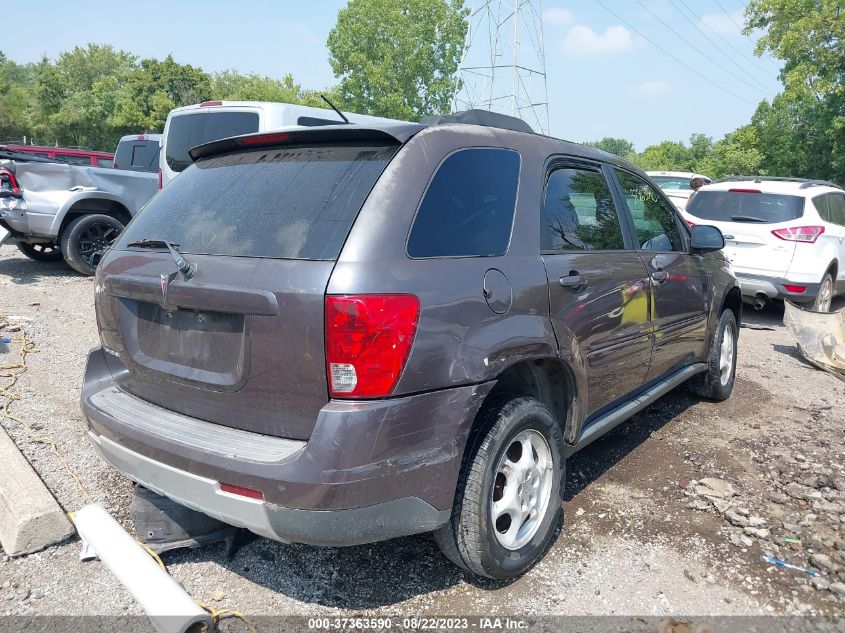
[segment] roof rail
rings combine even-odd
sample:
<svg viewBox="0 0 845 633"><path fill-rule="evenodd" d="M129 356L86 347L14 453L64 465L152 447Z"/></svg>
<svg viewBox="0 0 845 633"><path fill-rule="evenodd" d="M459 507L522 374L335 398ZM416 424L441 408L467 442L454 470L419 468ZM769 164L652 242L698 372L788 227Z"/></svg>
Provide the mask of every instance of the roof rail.
<svg viewBox="0 0 845 633"><path fill-rule="evenodd" d="M774 181L805 183L809 180L801 178L767 176L757 175L755 176L729 176L714 180L712 184L716 183L737 181L746 182L751 182Z"/></svg>
<svg viewBox="0 0 845 633"><path fill-rule="evenodd" d="M799 189L803 189L815 186L828 186L841 189L842 187L833 182L815 179L811 179L792 177L764 176L758 175L756 176L729 176L714 180L711 184L727 182L752 182L759 183L765 181L790 182L801 183Z"/></svg>
<svg viewBox="0 0 845 633"><path fill-rule="evenodd" d="M472 109L447 115L434 115L423 117L420 122L427 125L433 125L458 123L498 128L534 134L534 131L528 123L519 118L491 111L479 109Z"/></svg>

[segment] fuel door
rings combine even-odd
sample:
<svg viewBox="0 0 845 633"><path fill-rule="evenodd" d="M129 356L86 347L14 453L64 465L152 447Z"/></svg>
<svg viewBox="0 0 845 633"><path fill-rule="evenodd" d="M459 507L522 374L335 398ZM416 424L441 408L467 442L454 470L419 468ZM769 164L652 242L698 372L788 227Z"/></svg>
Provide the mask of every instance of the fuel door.
<svg viewBox="0 0 845 633"><path fill-rule="evenodd" d="M497 314L505 314L511 307L513 298L511 285L507 277L499 269L491 268L485 273L483 285L483 293L486 301L490 309Z"/></svg>

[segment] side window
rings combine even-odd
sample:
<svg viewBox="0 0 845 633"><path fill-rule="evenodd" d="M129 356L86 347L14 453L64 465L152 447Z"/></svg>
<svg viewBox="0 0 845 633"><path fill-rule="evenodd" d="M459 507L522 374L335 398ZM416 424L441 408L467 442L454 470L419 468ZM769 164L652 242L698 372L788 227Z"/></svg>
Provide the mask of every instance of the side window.
<svg viewBox="0 0 845 633"><path fill-rule="evenodd" d="M601 171L570 168L561 168L552 172L548 179L541 222L541 247L542 251L591 250L624 250L623 234L608 185Z"/></svg>
<svg viewBox="0 0 845 633"><path fill-rule="evenodd" d="M652 186L642 179L627 172L615 170L620 183L633 219L637 237L638 246L641 250L662 251L685 251L684 245L676 219L674 210L662 198Z"/></svg>
<svg viewBox="0 0 845 633"><path fill-rule="evenodd" d="M829 221L840 226L845 226L845 194L831 194L828 196L829 210Z"/></svg>
<svg viewBox="0 0 845 633"><path fill-rule="evenodd" d="M113 168L113 160L106 158L101 158L97 157L97 163L98 167L105 168Z"/></svg>
<svg viewBox="0 0 845 633"><path fill-rule="evenodd" d="M828 206L831 196L827 195L821 195L812 199L813 204L818 212L822 220L829 222L831 221L830 217L829 206Z"/></svg>
<svg viewBox="0 0 845 633"><path fill-rule="evenodd" d="M461 150L451 155L439 166L421 202L409 236L407 248L408 255L415 258L476 256L498 256L506 252L510 239L519 178L520 160L518 153L512 150L479 148Z"/></svg>

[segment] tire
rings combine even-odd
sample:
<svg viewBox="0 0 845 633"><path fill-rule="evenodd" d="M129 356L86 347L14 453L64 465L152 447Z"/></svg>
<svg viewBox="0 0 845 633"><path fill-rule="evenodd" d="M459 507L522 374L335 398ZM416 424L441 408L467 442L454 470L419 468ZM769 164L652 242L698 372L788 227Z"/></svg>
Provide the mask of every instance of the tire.
<svg viewBox="0 0 845 633"><path fill-rule="evenodd" d="M821 312L829 312L834 290L834 279L831 271L827 271L823 277L819 286L819 290L813 302L812 307L813 310Z"/></svg>
<svg viewBox="0 0 845 633"><path fill-rule="evenodd" d="M535 398L519 396L499 399L486 404L479 414L479 430L471 437L459 482L450 521L434 533L435 540L446 557L458 566L482 577L500 580L510 580L523 574L542 558L554 541L562 524L561 495L565 480L564 442L560 428L549 410ZM502 503L509 496L515 504L509 512L494 513L494 499ZM526 438L532 445L531 455L522 449ZM526 518L519 523L513 523L519 512Z"/></svg>
<svg viewBox="0 0 845 633"><path fill-rule="evenodd" d="M734 314L731 310L725 309L720 316L709 352L706 371L690 379L688 386L692 392L702 397L717 401L723 401L730 397L735 380L737 355L738 328ZM729 354L729 358L723 358L724 354Z"/></svg>
<svg viewBox="0 0 845 633"><path fill-rule="evenodd" d="M100 214L90 214L78 217L71 221L64 230L60 240L61 250L68 265L75 270L85 275L93 275L102 256L113 241L123 229L124 225L113 217Z"/></svg>
<svg viewBox="0 0 845 633"><path fill-rule="evenodd" d="M29 243L18 242L17 247L27 257L36 261L43 262L57 262L62 261L63 255L57 244L53 243L27 244Z"/></svg>

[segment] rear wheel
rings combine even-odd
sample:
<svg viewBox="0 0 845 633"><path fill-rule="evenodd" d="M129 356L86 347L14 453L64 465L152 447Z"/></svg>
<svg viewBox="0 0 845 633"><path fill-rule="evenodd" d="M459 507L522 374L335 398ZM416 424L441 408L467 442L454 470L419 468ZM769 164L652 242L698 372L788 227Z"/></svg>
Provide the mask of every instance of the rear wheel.
<svg viewBox="0 0 845 633"><path fill-rule="evenodd" d="M61 250L68 265L75 270L85 275L93 275L100 260L106 251L123 229L124 225L113 217L100 214L90 214L81 216L71 221L64 230L61 236Z"/></svg>
<svg viewBox="0 0 845 633"><path fill-rule="evenodd" d="M689 380L688 387L694 394L713 400L722 401L730 397L734 383L737 358L737 351L738 329L734 313L727 309L722 312L714 334L707 363L707 370Z"/></svg>
<svg viewBox="0 0 845 633"><path fill-rule="evenodd" d="M63 255L57 244L53 243L45 243L31 244L18 242L17 247L27 257L36 261L43 262L57 262L63 260Z"/></svg>
<svg viewBox="0 0 845 633"><path fill-rule="evenodd" d="M565 473L563 438L554 417L542 403L531 397L513 397L489 403L481 413L480 431L464 465L450 522L435 533L435 539L445 555L457 565L481 576L502 580L518 577L541 559L554 541L562 521L561 494Z"/></svg>
<svg viewBox="0 0 845 633"><path fill-rule="evenodd" d="M820 284L818 293L812 305L813 310L821 312L829 312L833 296L834 283L832 274L829 270L824 276Z"/></svg>

